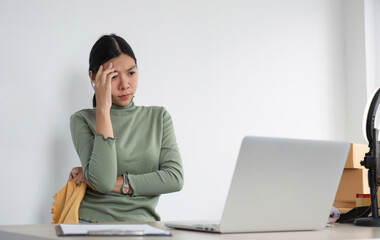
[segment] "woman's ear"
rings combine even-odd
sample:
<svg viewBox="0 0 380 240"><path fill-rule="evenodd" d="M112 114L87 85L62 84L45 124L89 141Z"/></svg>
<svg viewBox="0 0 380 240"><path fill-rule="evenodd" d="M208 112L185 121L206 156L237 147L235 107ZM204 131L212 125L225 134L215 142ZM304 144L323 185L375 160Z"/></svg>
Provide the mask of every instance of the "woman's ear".
<svg viewBox="0 0 380 240"><path fill-rule="evenodd" d="M92 83L95 83L95 74L93 74L93 73L90 69L89 74L89 76L91 80Z"/></svg>

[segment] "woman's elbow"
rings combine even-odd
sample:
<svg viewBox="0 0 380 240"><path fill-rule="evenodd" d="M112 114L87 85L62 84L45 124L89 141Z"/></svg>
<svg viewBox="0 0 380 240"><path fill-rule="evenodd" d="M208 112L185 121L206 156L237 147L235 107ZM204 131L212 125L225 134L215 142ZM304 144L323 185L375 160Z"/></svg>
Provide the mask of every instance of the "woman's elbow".
<svg viewBox="0 0 380 240"><path fill-rule="evenodd" d="M90 180L89 182L96 190L97 191L104 194L109 193L111 192L114 187L114 186L116 182L116 178L114 179L109 179L107 180L103 179L99 181L92 181Z"/></svg>
<svg viewBox="0 0 380 240"><path fill-rule="evenodd" d="M174 191L177 192L182 190L183 188L184 183L183 180L179 182L178 183Z"/></svg>
<svg viewBox="0 0 380 240"><path fill-rule="evenodd" d="M181 171L179 175L178 173L176 176L176 180L174 185L173 186L173 192L181 191L183 189L184 181L183 173Z"/></svg>

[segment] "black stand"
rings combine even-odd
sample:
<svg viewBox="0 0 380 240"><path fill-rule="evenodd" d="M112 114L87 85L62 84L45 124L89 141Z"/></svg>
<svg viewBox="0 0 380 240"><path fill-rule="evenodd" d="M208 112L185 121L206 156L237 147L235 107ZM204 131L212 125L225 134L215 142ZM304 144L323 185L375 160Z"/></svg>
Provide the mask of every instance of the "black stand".
<svg viewBox="0 0 380 240"><path fill-rule="evenodd" d="M378 155L379 143L377 138L379 130L373 128L373 133L374 139L369 143L370 150L365 156L364 161L361 162L361 165L365 166L368 170L368 180L370 189L371 199L371 207L372 217L361 218L354 220L354 224L358 226L365 226L380 227L380 220L378 212L377 189L377 176L376 171Z"/></svg>
<svg viewBox="0 0 380 240"><path fill-rule="evenodd" d="M371 207L372 217L361 218L354 220L354 224L358 226L367 226L380 227L380 219L378 215L378 211L377 194L377 187L370 184L371 203ZM370 178L375 178L375 185L376 183L376 171L369 169L368 175L368 179L370 182Z"/></svg>

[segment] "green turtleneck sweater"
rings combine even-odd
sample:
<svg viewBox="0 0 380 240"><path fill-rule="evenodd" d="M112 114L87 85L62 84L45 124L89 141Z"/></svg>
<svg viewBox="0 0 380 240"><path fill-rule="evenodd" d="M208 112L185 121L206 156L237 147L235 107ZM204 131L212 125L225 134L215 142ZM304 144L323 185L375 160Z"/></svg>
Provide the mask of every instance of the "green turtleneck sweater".
<svg viewBox="0 0 380 240"><path fill-rule="evenodd" d="M115 138L109 138L105 139L103 135L96 133L96 109L86 109L78 111L71 116L70 126L73 142L80 159L85 178L97 191L87 189L79 210L79 218L92 222L140 222L161 220L155 210L160 194L178 191L182 189L183 183L183 169L170 114L162 107L148 107L136 106L132 100L129 105L124 107L113 105L110 111L111 119ZM123 172L128 172L129 182L134 191L132 196L111 192L115 184L117 176L121 176Z"/></svg>

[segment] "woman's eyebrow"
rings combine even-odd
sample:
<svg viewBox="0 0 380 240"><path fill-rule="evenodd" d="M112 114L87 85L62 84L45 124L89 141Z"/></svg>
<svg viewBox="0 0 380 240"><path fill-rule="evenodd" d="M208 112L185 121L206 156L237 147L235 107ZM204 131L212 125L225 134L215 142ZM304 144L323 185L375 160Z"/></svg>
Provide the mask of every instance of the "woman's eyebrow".
<svg viewBox="0 0 380 240"><path fill-rule="evenodd" d="M129 71L133 69L137 67L135 66L133 66L128 69L126 70Z"/></svg>

